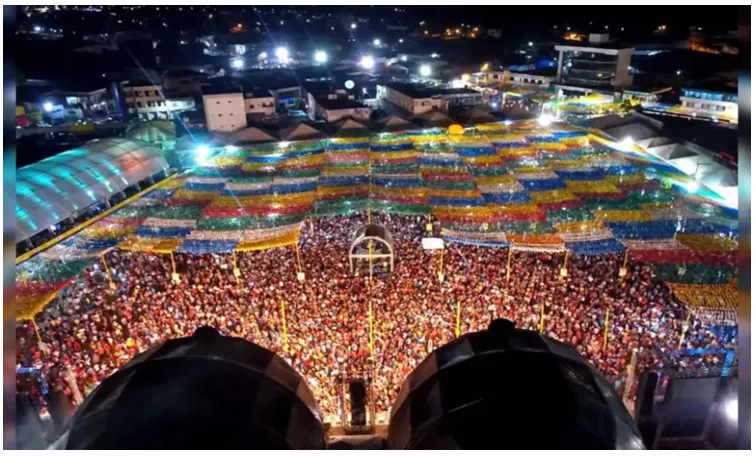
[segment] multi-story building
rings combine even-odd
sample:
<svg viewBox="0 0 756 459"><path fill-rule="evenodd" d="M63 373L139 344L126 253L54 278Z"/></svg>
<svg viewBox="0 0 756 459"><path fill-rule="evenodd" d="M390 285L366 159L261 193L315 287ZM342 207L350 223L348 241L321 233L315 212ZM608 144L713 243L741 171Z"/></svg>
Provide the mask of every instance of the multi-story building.
<svg viewBox="0 0 756 459"><path fill-rule="evenodd" d="M205 113L207 130L211 132L233 132L247 127L247 120L244 94L240 87L224 87L212 86L203 88L203 102Z"/></svg>
<svg viewBox="0 0 756 459"><path fill-rule="evenodd" d="M258 118L272 115L276 113L276 106L274 97L270 91L262 89L256 89L252 91L246 91L244 94L244 100L245 112L248 118Z"/></svg>
<svg viewBox="0 0 756 459"><path fill-rule="evenodd" d="M306 94L307 106L307 113L310 119L315 120L324 120L329 123L335 122L347 118L352 118L362 120L368 120L372 111L372 109L359 101L353 92L342 89L336 89L328 83L322 84L311 84L305 85L304 90Z"/></svg>
<svg viewBox="0 0 756 459"><path fill-rule="evenodd" d="M169 119L169 107L162 93L162 86L146 83L137 82L135 83L129 83L124 86L124 95L129 114L135 114L142 120L165 119Z"/></svg>
<svg viewBox="0 0 756 459"><path fill-rule="evenodd" d="M599 92L612 92L632 85L632 77L629 72L634 47L611 41L608 34L590 34L587 43L569 43L558 44L554 47L559 53L557 72L557 85L564 90L575 91L584 93Z"/></svg>
<svg viewBox="0 0 756 459"><path fill-rule="evenodd" d="M681 88L680 104L686 107L707 112L722 113L728 117L737 118L738 114L738 99L737 88L732 88L724 85L704 83L689 87L685 87Z"/></svg>
<svg viewBox="0 0 756 459"><path fill-rule="evenodd" d="M450 107L471 107L485 103L483 93L467 88L452 88L418 87L411 84L401 83L390 83L377 86L377 99L388 101L413 115L420 115L431 111L435 109L446 110Z"/></svg>

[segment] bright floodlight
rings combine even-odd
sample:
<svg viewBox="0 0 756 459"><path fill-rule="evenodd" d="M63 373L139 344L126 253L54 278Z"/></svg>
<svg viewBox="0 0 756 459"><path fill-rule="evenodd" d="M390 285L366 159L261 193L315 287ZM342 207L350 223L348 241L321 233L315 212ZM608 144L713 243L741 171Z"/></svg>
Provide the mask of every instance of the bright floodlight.
<svg viewBox="0 0 756 459"><path fill-rule="evenodd" d="M357 28L357 24L356 23L352 23L350 27L352 28L350 29L355 29Z"/></svg>
<svg viewBox="0 0 756 459"><path fill-rule="evenodd" d="M53 104L50 102L45 102L43 105L43 109L48 112L52 111L53 109Z"/></svg>
<svg viewBox="0 0 756 459"><path fill-rule="evenodd" d="M619 145L619 148L624 151L632 151L634 145L634 141L631 137L627 137L621 141Z"/></svg>
<svg viewBox="0 0 756 459"><path fill-rule="evenodd" d="M424 65L420 67L419 71L421 76L426 77L430 76L431 74L431 67L428 65Z"/></svg>
<svg viewBox="0 0 756 459"><path fill-rule="evenodd" d="M235 69L241 69L243 68L245 63L243 58L238 57L231 60L231 67Z"/></svg>
<svg viewBox="0 0 756 459"><path fill-rule="evenodd" d="M263 59L263 60L268 58L268 54L267 52L263 52L259 54L259 59Z"/></svg>
<svg viewBox="0 0 756 459"><path fill-rule="evenodd" d="M34 31L36 32L40 32L42 30L41 26L37 25L34 26Z"/></svg>
<svg viewBox="0 0 756 459"><path fill-rule="evenodd" d="M200 145L195 149L196 161L199 165L205 165L211 152L210 149L207 145Z"/></svg>
<svg viewBox="0 0 756 459"><path fill-rule="evenodd" d="M397 41L399 41L399 43L403 43L405 41L401 38Z"/></svg>
<svg viewBox="0 0 756 459"><path fill-rule="evenodd" d="M400 57L403 62L406 62L408 60L408 56L407 55L403 55Z"/></svg>
<svg viewBox="0 0 756 459"><path fill-rule="evenodd" d="M360 64L363 68L367 69L371 69L374 67L375 63L373 57L369 56L363 56L361 60L360 59Z"/></svg>
<svg viewBox="0 0 756 459"><path fill-rule="evenodd" d="M694 180L690 180L692 181L681 183L681 184L684 189L690 193L694 193L698 191L699 187L698 183Z"/></svg>
<svg viewBox="0 0 756 459"><path fill-rule="evenodd" d="M283 47L278 47L275 52L276 56L279 60L280 61L284 61L284 62L288 61L289 57L289 52L287 48Z"/></svg>
<svg viewBox="0 0 756 459"><path fill-rule="evenodd" d="M541 126L548 126L554 121L554 117L548 114L543 114L539 117L538 121Z"/></svg>
<svg viewBox="0 0 756 459"><path fill-rule="evenodd" d="M528 43L528 46L532 47L533 46L533 42L532 41Z"/></svg>
<svg viewBox="0 0 756 459"><path fill-rule="evenodd" d="M730 420L737 422L738 418L738 403L737 399L733 399L725 402L724 409L725 413Z"/></svg>
<svg viewBox="0 0 756 459"><path fill-rule="evenodd" d="M227 145L225 148L226 152L229 153L233 153L237 151L238 151L238 147L237 147L233 145Z"/></svg>
<svg viewBox="0 0 756 459"><path fill-rule="evenodd" d="M328 57L326 52L321 50L315 52L315 61L319 63L324 63L327 61Z"/></svg>
<svg viewBox="0 0 756 459"><path fill-rule="evenodd" d="M498 103L494 102L491 102L490 106L494 109L498 108Z"/></svg>
<svg viewBox="0 0 756 459"><path fill-rule="evenodd" d="M505 126L508 126L512 124L512 121L510 120L506 120L504 123Z"/></svg>
<svg viewBox="0 0 756 459"><path fill-rule="evenodd" d="M381 40L377 38L373 40L373 42L374 46L380 46L381 44Z"/></svg>
<svg viewBox="0 0 756 459"><path fill-rule="evenodd" d="M351 80L347 80L345 83L345 87L350 90L354 88L355 87L355 83Z"/></svg>

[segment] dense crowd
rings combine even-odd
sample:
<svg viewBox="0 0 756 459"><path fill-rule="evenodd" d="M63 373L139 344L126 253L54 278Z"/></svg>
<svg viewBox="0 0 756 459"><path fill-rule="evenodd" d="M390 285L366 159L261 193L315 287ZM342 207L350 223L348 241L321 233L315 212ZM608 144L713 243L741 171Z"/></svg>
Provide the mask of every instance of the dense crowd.
<svg viewBox="0 0 756 459"><path fill-rule="evenodd" d="M639 349L638 368L686 369L721 364L716 355L691 358L667 357L669 350L678 348L686 311L648 266L630 261L624 283L617 277L623 256L570 257L566 280L559 276L564 254L513 253L510 282L506 281L508 249L456 244L448 246L443 259L444 282L436 276L442 265L438 252L423 251L420 241L426 230L426 217L373 214L372 220L386 225L395 240L396 265L393 274L376 274L370 284L364 269L358 275L350 274L348 252L353 232L367 220L364 214L314 219L314 235L305 223L299 242L305 282L297 282L297 259L293 246L236 254L241 279L235 279L231 255L175 255L181 284L172 284L170 256L114 250L105 256L118 290L111 294L103 267L97 264L88 269L36 318L46 350L41 350L32 325L20 322L17 328L17 364L41 369L52 389L73 395L63 378L70 368L83 395L139 352L165 340L191 334L198 326L211 325L228 335L242 337L282 355L306 379L325 415L338 415L340 393L336 380L343 376L372 376L377 412L389 410L402 381L433 349L455 338L457 301L461 306L461 333L484 329L494 317L509 317L521 328L538 329L542 319L544 333L571 344L620 390L634 349ZM694 317L683 342L685 348L718 347L715 336ZM285 349L281 323L281 301L285 308L289 342ZM369 314L371 307L374 321L374 345L371 357ZM603 346L607 308L610 319L608 344Z"/></svg>

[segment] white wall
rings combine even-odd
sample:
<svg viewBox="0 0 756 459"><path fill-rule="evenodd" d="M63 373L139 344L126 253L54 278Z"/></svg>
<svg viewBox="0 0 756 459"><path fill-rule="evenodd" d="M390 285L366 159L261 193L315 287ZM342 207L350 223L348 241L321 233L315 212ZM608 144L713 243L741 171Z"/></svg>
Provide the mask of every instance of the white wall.
<svg viewBox="0 0 756 459"><path fill-rule="evenodd" d="M140 118L150 119L159 118L166 118L170 109L161 95L162 87L159 85L151 85L149 86L128 86L124 87L125 100L127 104L129 113L137 113Z"/></svg>
<svg viewBox="0 0 756 459"><path fill-rule="evenodd" d="M246 112L243 96L241 92L237 93L212 95L203 95L203 101L207 125L207 129L211 132L233 132L247 127Z"/></svg>
<svg viewBox="0 0 756 459"><path fill-rule="evenodd" d="M386 100L402 108L412 114L417 115L429 112L436 108L444 110L448 110L448 101L440 98L427 98L415 99L406 95L387 86L377 85L377 98Z"/></svg>
<svg viewBox="0 0 756 459"><path fill-rule="evenodd" d="M244 101L245 112L251 114L270 115L274 114L276 110L274 97L270 97L254 98L245 98Z"/></svg>

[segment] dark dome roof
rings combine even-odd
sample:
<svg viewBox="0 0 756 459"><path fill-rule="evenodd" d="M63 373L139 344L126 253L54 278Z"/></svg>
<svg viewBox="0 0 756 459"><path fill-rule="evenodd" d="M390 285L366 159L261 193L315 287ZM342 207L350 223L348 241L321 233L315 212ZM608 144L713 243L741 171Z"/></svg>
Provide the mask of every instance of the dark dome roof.
<svg viewBox="0 0 756 459"><path fill-rule="evenodd" d="M325 449L324 431L312 393L298 374L282 359L266 349L239 338L220 336L214 329L200 328L193 337L171 340L140 355L102 382L85 400L77 411L68 430L54 446L59 449Z"/></svg>
<svg viewBox="0 0 756 459"><path fill-rule="evenodd" d="M390 448L412 449L643 449L642 441L631 417L610 385L570 347L534 332L515 329L511 322L499 319L486 331L469 333L436 350L417 367L404 382L392 409L388 440Z"/></svg>

